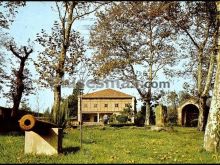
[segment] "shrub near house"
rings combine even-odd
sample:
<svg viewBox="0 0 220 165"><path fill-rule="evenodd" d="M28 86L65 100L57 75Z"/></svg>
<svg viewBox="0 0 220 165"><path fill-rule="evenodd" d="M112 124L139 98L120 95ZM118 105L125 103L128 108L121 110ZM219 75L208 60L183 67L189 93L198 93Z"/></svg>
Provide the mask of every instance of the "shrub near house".
<svg viewBox="0 0 220 165"><path fill-rule="evenodd" d="M116 114L110 116L110 121L109 121L111 126L129 126L134 125L134 111L132 109L131 105L128 105L128 106L124 108L122 112L118 115L114 115Z"/></svg>
<svg viewBox="0 0 220 165"><path fill-rule="evenodd" d="M120 123L126 123L128 120L128 116L126 115L122 115L124 114L116 116L116 120Z"/></svg>

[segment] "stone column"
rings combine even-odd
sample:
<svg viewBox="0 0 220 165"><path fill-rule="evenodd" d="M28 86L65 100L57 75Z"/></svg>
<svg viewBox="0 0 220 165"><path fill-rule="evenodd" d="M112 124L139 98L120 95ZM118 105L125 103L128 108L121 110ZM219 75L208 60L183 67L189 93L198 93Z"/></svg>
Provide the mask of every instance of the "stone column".
<svg viewBox="0 0 220 165"><path fill-rule="evenodd" d="M177 107L177 111L178 119L177 124L180 126L182 126L182 111L180 110L182 110L180 106L178 109Z"/></svg>
<svg viewBox="0 0 220 165"><path fill-rule="evenodd" d="M131 105L133 110L136 110L134 109L135 107L135 99L136 98L132 97L132 105Z"/></svg>
<svg viewBox="0 0 220 165"><path fill-rule="evenodd" d="M99 113L97 113L97 123L101 122L100 121L99 119L100 119Z"/></svg>

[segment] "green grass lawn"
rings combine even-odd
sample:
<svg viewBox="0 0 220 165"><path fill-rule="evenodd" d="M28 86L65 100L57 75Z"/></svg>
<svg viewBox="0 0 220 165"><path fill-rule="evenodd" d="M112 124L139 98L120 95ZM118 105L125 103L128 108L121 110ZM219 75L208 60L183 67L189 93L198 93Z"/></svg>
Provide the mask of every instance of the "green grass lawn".
<svg viewBox="0 0 220 165"><path fill-rule="evenodd" d="M79 150L80 143L79 138L79 129L67 130L65 132L63 142L64 153L54 156L46 156L24 155L24 136L20 136L0 135L0 163L133 163L206 163L220 163L220 154L208 153L202 149L204 132L197 132L195 128L175 128L176 132L154 132L145 128L129 127L118 128L106 127L103 130L102 127L83 127L83 148Z"/></svg>

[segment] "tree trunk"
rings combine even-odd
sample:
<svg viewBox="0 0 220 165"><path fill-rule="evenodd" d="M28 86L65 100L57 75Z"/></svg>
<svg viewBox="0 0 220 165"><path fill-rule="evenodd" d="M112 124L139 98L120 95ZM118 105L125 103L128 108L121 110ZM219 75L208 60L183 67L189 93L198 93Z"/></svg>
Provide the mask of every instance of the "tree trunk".
<svg viewBox="0 0 220 165"><path fill-rule="evenodd" d="M146 115L145 122L145 126L149 126L150 124L150 100L147 100L146 103Z"/></svg>
<svg viewBox="0 0 220 165"><path fill-rule="evenodd" d="M59 124L59 119L60 121L59 116L60 112L61 96L61 86L60 84L56 84L54 87L54 102L53 106L52 111L53 122L57 124Z"/></svg>
<svg viewBox="0 0 220 165"><path fill-rule="evenodd" d="M23 80L19 80L22 82L19 82L19 84L16 89L16 93L17 94L13 95L13 106L12 110L11 115L12 118L16 117L18 109L19 109L20 101L21 103L22 94L24 90L24 85L22 81Z"/></svg>
<svg viewBox="0 0 220 165"><path fill-rule="evenodd" d="M206 151L215 152L220 152L220 52L219 48L220 41L220 37L218 36L218 47L217 64L217 68L214 86L213 93L210 110L209 113L208 120L205 132L204 139L204 147ZM218 12L220 11L220 3L218 0L216 3ZM219 24L219 14L217 20L218 22L218 26ZM219 26L218 28L218 33L219 35Z"/></svg>
<svg viewBox="0 0 220 165"><path fill-rule="evenodd" d="M205 97L200 97L199 100L199 112L198 125L197 129L200 131L204 131L205 129L206 122L205 118L206 110L206 103L207 97L203 96Z"/></svg>
<svg viewBox="0 0 220 165"><path fill-rule="evenodd" d="M151 100L151 91L152 81L152 77L151 79L149 78L150 81L148 89L147 97L145 98L146 108L146 113L145 122L145 126L147 126L151 124L150 122L151 116L151 112L150 114L151 108L151 102L150 104ZM150 71L151 74L153 72ZM152 74L149 75L151 76Z"/></svg>
<svg viewBox="0 0 220 165"><path fill-rule="evenodd" d="M152 86L153 74L153 69L152 71L153 67L153 44L152 39L153 37L152 32L152 28L151 23L150 21L149 27L150 31L149 29L150 33L150 52L149 57L150 59L149 64L148 77L149 85L147 91L148 89L147 93L147 97L145 98L146 100L145 99L146 107L146 111L145 126L151 125L150 124L150 119L151 115L150 117L151 113L150 114L151 106L151 102L150 104L151 98L151 94L152 96L151 91Z"/></svg>
<svg viewBox="0 0 220 165"><path fill-rule="evenodd" d="M220 98L220 53L218 53L218 63L216 75L214 88L213 93L210 110L209 113L208 120L205 132L204 139L204 147L206 151L216 152L220 152L220 100L219 102Z"/></svg>
<svg viewBox="0 0 220 165"><path fill-rule="evenodd" d="M24 90L24 86L23 79L24 75L23 74L25 64L25 60L27 59L21 59L20 66L19 65L19 70L17 71L15 77L16 75L16 87L14 93L12 94L13 102L13 106L12 110L11 115L12 118L16 117L18 109L19 109L20 102L22 97L22 94Z"/></svg>
<svg viewBox="0 0 220 165"><path fill-rule="evenodd" d="M209 90L210 90L211 83L213 75L215 59L216 57L214 53L214 50L213 50L211 55L210 60L208 72L206 79L205 84L204 90L203 90L201 98L199 100L200 110L201 110L200 112L198 124L198 129L199 131L203 131L205 130L206 122L207 124L208 109L207 109L208 107L206 106L206 102ZM217 40L217 35L215 35L215 42L214 40L215 44ZM215 45L216 47L216 44Z"/></svg>
<svg viewBox="0 0 220 165"><path fill-rule="evenodd" d="M198 125L197 129L200 131L205 130L203 129L204 125L204 118L205 104L205 100L202 96L202 63L203 49L199 48L198 51L198 61L197 76L197 87L198 91L199 103L199 112Z"/></svg>
<svg viewBox="0 0 220 165"><path fill-rule="evenodd" d="M54 86L54 102L52 112L53 122L59 125L62 124L61 117L60 118L61 112L61 82L63 77L65 73L64 66L65 68L66 53L68 49L69 45L69 41L70 37L71 29L73 22L73 10L76 4L77 4L76 2L72 2L70 5L68 11L66 8L67 15L66 19L68 20L62 19L60 20L62 25L62 29L64 33L62 37L63 38L61 52L60 51L60 56L58 62L58 64L56 72L56 76L57 80L55 85ZM61 14L60 12L59 14ZM58 9L59 11L59 8Z"/></svg>
<svg viewBox="0 0 220 165"><path fill-rule="evenodd" d="M203 51L204 50L200 49L198 51L198 61L197 76L197 84L199 98L201 96L202 92L202 59Z"/></svg>
<svg viewBox="0 0 220 165"><path fill-rule="evenodd" d="M34 50L27 51L26 47L24 47L25 56L21 56L13 49L12 45L10 45L10 49L13 54L18 58L20 59L20 62L19 69L16 73L15 77L16 77L15 83L16 83L15 91L12 92L13 103L13 107L11 113L11 117L14 118L16 117L18 111L22 96L23 93L25 88L23 80L24 80L24 76L23 72L24 72L25 63L28 57L32 52Z"/></svg>
<svg viewBox="0 0 220 165"><path fill-rule="evenodd" d="M210 89L211 84L213 75L215 60L216 56L215 55L213 50L210 58L210 60L208 72L205 83L205 86L203 91L202 96L207 96Z"/></svg>

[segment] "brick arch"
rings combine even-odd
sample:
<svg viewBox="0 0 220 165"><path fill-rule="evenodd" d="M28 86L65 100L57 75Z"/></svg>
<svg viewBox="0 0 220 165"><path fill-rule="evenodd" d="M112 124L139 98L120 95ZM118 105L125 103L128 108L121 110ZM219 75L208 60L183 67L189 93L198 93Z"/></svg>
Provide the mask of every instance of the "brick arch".
<svg viewBox="0 0 220 165"><path fill-rule="evenodd" d="M189 122L190 118L189 120L187 117L192 116L192 120L195 120L196 117L197 119L201 111L199 107L198 100L199 99L195 99L191 98L193 99L189 99L185 101L181 104L180 105L177 109L178 115L178 125L184 126L186 123L186 126L193 126L189 124ZM191 112L190 110L191 108ZM192 114L189 114L190 113ZM196 114L197 113L199 114Z"/></svg>

